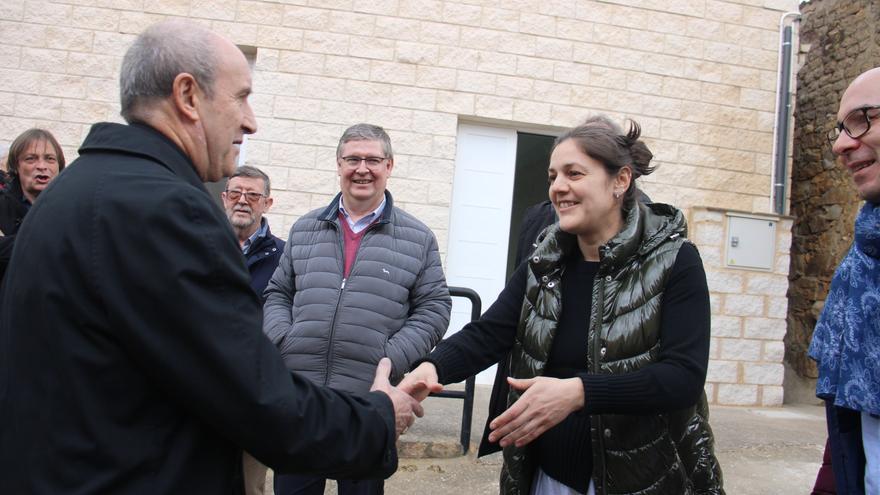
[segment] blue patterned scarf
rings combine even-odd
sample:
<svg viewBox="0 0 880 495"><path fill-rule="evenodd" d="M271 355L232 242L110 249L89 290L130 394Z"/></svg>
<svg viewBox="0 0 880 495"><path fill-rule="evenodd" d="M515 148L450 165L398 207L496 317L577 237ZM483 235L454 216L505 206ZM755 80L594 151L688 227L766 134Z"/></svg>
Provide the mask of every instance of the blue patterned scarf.
<svg viewBox="0 0 880 495"><path fill-rule="evenodd" d="M818 397L832 401L837 406L878 415L880 411L880 205L866 202L855 221L855 239L851 248L835 272L825 304L814 332L808 355L818 363L819 375L816 392Z"/></svg>

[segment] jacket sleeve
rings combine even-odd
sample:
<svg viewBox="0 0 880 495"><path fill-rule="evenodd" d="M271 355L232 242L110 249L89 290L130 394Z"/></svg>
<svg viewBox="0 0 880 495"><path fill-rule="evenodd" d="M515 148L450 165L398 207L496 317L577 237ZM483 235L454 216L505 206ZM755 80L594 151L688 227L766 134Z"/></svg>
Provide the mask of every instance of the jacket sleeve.
<svg viewBox="0 0 880 495"><path fill-rule="evenodd" d="M280 346L292 325L292 308L295 289L295 276L292 258L290 252L293 243L290 238L284 246L283 253L275 270L263 294L265 301L263 308L263 331L269 339L276 347ZM291 237L294 232L291 228Z"/></svg>
<svg viewBox="0 0 880 495"><path fill-rule="evenodd" d="M460 382L500 361L509 353L514 344L525 292L527 264L523 263L519 265L497 298L478 320L470 322L452 336L443 340L430 355L416 363L427 361L435 365L440 383L445 384Z"/></svg>
<svg viewBox="0 0 880 495"><path fill-rule="evenodd" d="M98 202L107 205L92 224L93 262L88 273L106 308L109 328L128 358L165 398L277 471L347 478L388 477L396 468L394 414L390 399L380 392L354 396L315 386L286 369L276 349L259 329L262 315L258 297L251 289L243 258L221 212L201 190L174 188L147 188L143 193L127 191L129 200Z"/></svg>
<svg viewBox="0 0 880 495"><path fill-rule="evenodd" d="M441 264L437 242L433 234L428 230L430 241L427 246L421 270L413 287L410 292L410 313L400 330L391 336L386 344L385 353L391 359L393 366L392 378L401 379L414 362L428 354L442 338L448 328L452 303Z"/></svg>

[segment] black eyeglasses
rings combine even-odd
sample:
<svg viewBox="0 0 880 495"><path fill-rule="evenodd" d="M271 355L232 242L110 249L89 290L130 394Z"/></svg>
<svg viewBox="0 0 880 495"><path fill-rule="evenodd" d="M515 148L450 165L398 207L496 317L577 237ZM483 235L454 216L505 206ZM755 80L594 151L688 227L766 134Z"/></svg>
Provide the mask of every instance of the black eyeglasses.
<svg viewBox="0 0 880 495"><path fill-rule="evenodd" d="M368 168L373 168L377 167L383 163L387 158L385 157L377 157L371 156L367 157L349 156L344 156L346 157L341 157L341 161L347 166L353 168L358 167L361 161L365 162Z"/></svg>
<svg viewBox="0 0 880 495"><path fill-rule="evenodd" d="M848 113L844 119L836 124L827 134L828 140L833 144L838 138L843 131L852 139L858 139L867 133L871 127L871 121L879 116L880 105L871 105L855 109Z"/></svg>
<svg viewBox="0 0 880 495"><path fill-rule="evenodd" d="M244 192L240 190L226 190L225 193L227 198L233 202L237 202L243 194L249 203L254 203L265 196L264 194L256 192Z"/></svg>

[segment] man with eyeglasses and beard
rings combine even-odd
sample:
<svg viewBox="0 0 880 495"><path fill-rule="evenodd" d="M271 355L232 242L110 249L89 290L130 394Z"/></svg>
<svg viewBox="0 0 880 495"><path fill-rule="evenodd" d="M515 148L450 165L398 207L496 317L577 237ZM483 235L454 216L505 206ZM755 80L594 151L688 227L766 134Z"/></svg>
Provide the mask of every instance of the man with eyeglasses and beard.
<svg viewBox="0 0 880 495"><path fill-rule="evenodd" d="M270 179L263 171L251 166L240 166L227 181L226 189L221 195L225 210L246 260L251 277L251 286L265 303L263 293L270 278L278 264L284 247L284 241L272 234L267 221L263 216L272 207L271 186Z"/></svg>
<svg viewBox="0 0 880 495"><path fill-rule="evenodd" d="M317 209L300 218L293 226L281 260L267 287L264 309L264 331L280 351L287 367L318 384L342 391L357 393L369 390L372 372L381 358L389 357L392 365L391 383L399 381L415 361L425 356L444 335L449 321L451 302L440 260L437 241L430 229L414 217L395 206L386 186L394 165L390 139L383 128L369 124L357 124L346 130L338 143L336 157L341 192L324 208ZM325 477L282 475L275 478L275 495L324 495ZM343 495L373 495L383 493L383 480L340 480L339 493Z"/></svg>
<svg viewBox="0 0 880 495"><path fill-rule="evenodd" d="M815 328L809 354L818 364L817 396L825 400L832 462L837 493L856 494L880 494L880 337L880 200L880 90L880 68L874 68L861 74L851 83L842 96L835 126L829 133L833 152L851 176L859 198L865 201L856 219L853 245L836 270L821 314Z"/></svg>

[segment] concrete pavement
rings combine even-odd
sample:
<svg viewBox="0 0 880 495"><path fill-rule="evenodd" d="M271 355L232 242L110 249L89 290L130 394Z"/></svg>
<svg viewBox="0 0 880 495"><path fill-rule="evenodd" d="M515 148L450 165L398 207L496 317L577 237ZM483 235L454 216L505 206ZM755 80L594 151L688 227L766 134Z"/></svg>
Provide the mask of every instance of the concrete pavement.
<svg viewBox="0 0 880 495"><path fill-rule="evenodd" d="M817 405L789 405L779 408L743 408L714 406L710 412L710 422L715 434L717 455L722 466L727 494L734 495L801 495L810 493L820 463L826 435L823 407ZM498 476L502 461L499 453L476 460L475 454L487 413L490 387L477 385L471 435L472 447L468 455L458 455L462 400L429 397L424 403L426 414L399 441L401 457L398 470L386 483L385 494L390 495L447 495L493 495L498 493ZM330 485L325 493L336 494L335 488Z"/></svg>

